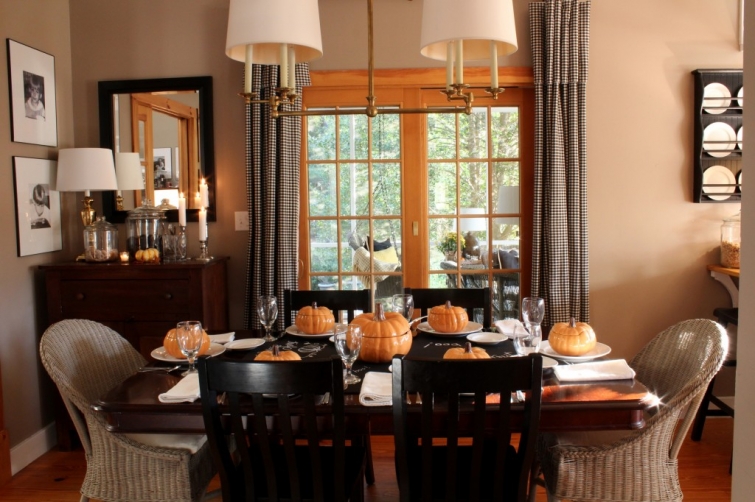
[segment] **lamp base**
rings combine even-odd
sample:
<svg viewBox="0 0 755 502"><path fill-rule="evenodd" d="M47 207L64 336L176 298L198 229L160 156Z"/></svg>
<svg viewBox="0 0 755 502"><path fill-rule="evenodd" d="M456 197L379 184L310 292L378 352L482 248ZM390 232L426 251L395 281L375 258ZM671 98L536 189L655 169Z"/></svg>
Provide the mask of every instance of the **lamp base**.
<svg viewBox="0 0 755 502"><path fill-rule="evenodd" d="M90 196L85 196L83 200L83 204L84 208L81 212L81 218L84 226L88 226L92 225L95 220L96 215L96 211L91 207L93 200Z"/></svg>

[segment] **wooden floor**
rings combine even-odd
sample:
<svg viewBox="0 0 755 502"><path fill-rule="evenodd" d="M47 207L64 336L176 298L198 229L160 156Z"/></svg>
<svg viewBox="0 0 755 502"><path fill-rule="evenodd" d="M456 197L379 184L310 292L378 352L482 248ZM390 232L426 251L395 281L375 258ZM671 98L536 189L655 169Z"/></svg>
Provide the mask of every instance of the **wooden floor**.
<svg viewBox="0 0 755 502"><path fill-rule="evenodd" d="M695 443L687 438L681 450L679 461L680 478L685 501L698 501L713 502L730 500L731 480L729 469L732 447L733 421L727 418L709 418L706 424L702 441ZM86 469L83 451L61 452L54 449L41 457L19 473L6 485L0 488L0 501L22 501L71 502L78 501L80 496L78 492ZM374 437L373 442L374 461L376 468L376 484L366 489L366 502L390 502L398 500L398 490L395 482L392 437ZM540 491L537 501L546 501L545 493ZM210 489L219 487L217 477L211 485Z"/></svg>

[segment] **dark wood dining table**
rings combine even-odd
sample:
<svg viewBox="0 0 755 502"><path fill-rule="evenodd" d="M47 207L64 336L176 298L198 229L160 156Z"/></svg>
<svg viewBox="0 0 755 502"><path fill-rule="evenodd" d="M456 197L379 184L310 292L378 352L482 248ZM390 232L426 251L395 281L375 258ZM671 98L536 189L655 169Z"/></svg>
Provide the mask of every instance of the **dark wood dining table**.
<svg viewBox="0 0 755 502"><path fill-rule="evenodd" d="M657 403L655 396L640 382L636 379L563 384L556 379L551 368L544 371L540 430L547 431L638 429L643 427L645 412ZM200 400L190 403L161 403L157 396L169 390L181 380L180 371L167 372L139 372L131 375L92 404L92 408L103 415L112 432L167 433L202 433L204 429ZM260 351L269 350L273 343L285 350L294 350L305 360L311 358L329 358L336 355L335 346L325 338L306 338L285 334L274 342L268 342L253 350L228 350L216 356L236 360L252 360ZM346 414L368 417L372 434L392 434L391 406L364 406L359 403L360 384L348 386L346 393ZM420 332L413 340L409 357L441 358L448 348L464 346L465 338L439 337ZM512 343L508 340L495 345L488 345L484 347L491 357L515 357ZM369 371L389 372L389 364L374 364L357 361L352 371L362 376ZM260 337L262 333L256 330L235 331L236 338ZM154 361L149 364L171 366L168 362Z"/></svg>

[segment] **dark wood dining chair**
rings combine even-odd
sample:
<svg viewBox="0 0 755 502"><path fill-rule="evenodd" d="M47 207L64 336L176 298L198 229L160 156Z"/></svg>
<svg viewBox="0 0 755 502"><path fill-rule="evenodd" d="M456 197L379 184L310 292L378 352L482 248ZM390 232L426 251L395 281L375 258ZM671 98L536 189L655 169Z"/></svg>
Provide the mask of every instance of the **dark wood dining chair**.
<svg viewBox="0 0 755 502"><path fill-rule="evenodd" d="M420 360L396 355L393 360L392 393L396 467L401 501L460 500L527 501L530 471L534 458L541 403L542 385L542 355L534 355L518 358L471 360ZM511 397L521 391L526 398L523 403L515 404L524 408L518 449L511 444Z"/></svg>
<svg viewBox="0 0 755 502"><path fill-rule="evenodd" d="M343 367L339 358L314 361L234 361L203 357L198 364L202 411L213 460L218 467L224 501L277 500L303 500L328 501L363 500L366 453L365 447L354 443L347 446L344 407ZM330 406L322 402L326 394L330 394Z"/></svg>
<svg viewBox="0 0 755 502"><path fill-rule="evenodd" d="M355 316L355 311L371 312L370 289L358 290L319 290L315 291L303 290L286 290L284 292L284 318L285 328L294 324L296 314L298 310L315 302L320 306L328 307L335 314L337 323L341 318L339 312L346 312L347 321L351 322Z"/></svg>
<svg viewBox="0 0 755 502"><path fill-rule="evenodd" d="M482 309L483 313L483 327L486 329L491 327L492 323L490 292L490 287L480 288L465 288L447 289L443 288L431 289L412 288L406 287L404 293L413 295L415 311L415 316L422 316L427 315L430 309L435 306L444 305L447 301L451 301L452 305L464 308L467 312L470 321L475 321L474 312L477 309Z"/></svg>

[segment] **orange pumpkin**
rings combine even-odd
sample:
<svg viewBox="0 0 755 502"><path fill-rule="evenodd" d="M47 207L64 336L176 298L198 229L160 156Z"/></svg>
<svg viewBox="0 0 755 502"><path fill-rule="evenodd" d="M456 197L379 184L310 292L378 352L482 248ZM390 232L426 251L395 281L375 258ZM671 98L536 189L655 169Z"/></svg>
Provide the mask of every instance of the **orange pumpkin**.
<svg viewBox="0 0 755 502"><path fill-rule="evenodd" d="M375 306L375 312L361 314L355 317L351 324L361 326L363 336L359 359L367 362L380 363L390 362L393 356L397 354L403 355L408 353L412 343L412 336L407 320L399 313L383 311L383 305L378 302Z"/></svg>
<svg viewBox="0 0 755 502"><path fill-rule="evenodd" d="M271 351L264 351L260 353L256 356L254 360L267 361L284 361L301 360L301 358L296 352L290 351L280 351L279 346L274 344Z"/></svg>
<svg viewBox="0 0 755 502"><path fill-rule="evenodd" d="M592 327L585 323L578 322L572 317L569 323L556 323L551 330L548 339L551 348L560 354L570 356L580 356L590 351L595 347L597 342L596 335Z"/></svg>
<svg viewBox="0 0 755 502"><path fill-rule="evenodd" d="M468 322L468 314L464 308L452 306L450 301L447 301L445 305L434 307L430 309L428 317L428 323L433 330L443 333L453 333L461 331L465 328Z"/></svg>
<svg viewBox="0 0 755 502"><path fill-rule="evenodd" d="M446 351L443 357L445 359L490 359L489 354L484 349L477 347L473 347L470 342L467 341L464 348L451 348Z"/></svg>
<svg viewBox="0 0 755 502"><path fill-rule="evenodd" d="M333 330L335 319L331 310L326 307L318 307L317 303L313 302L311 306L306 306L299 310L297 314L295 323L297 328L304 333L312 335L322 334Z"/></svg>
<svg viewBox="0 0 755 502"><path fill-rule="evenodd" d="M168 331L163 341L163 345L167 353L174 358L186 359L186 358L181 351L176 338L176 330L175 328ZM209 349L211 344L211 340L206 332L203 329L202 342L198 355L204 355Z"/></svg>

